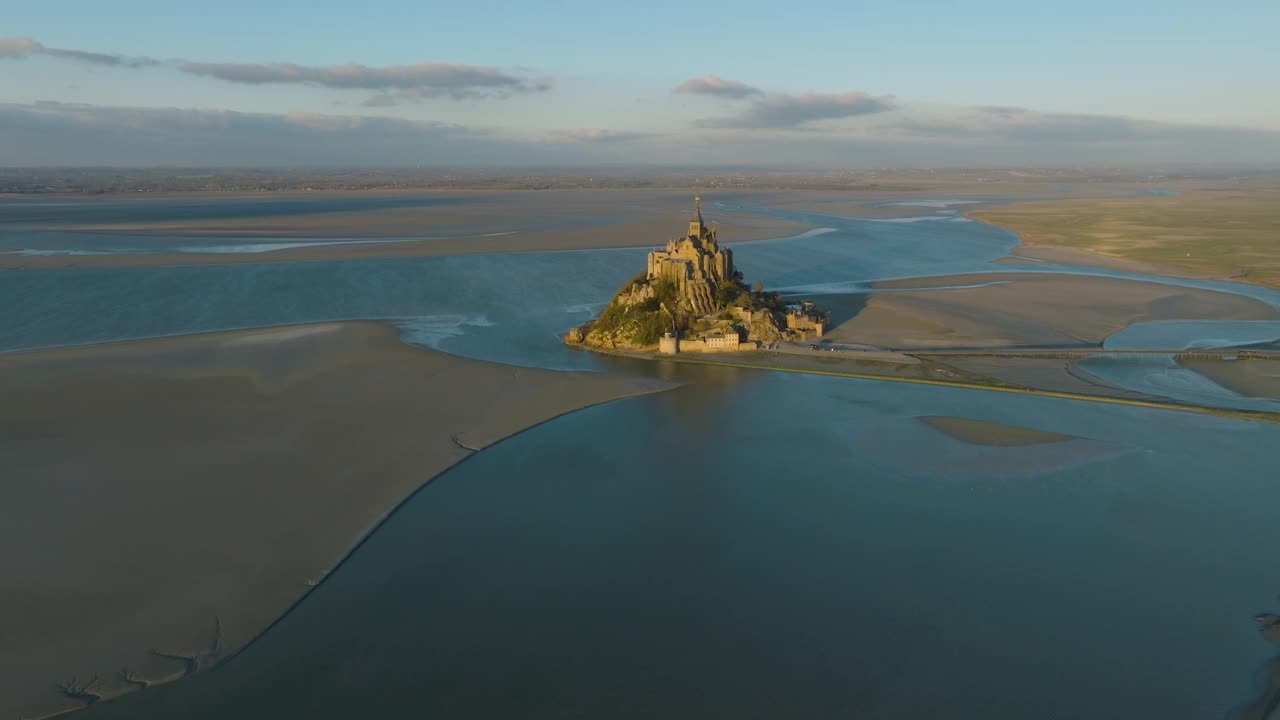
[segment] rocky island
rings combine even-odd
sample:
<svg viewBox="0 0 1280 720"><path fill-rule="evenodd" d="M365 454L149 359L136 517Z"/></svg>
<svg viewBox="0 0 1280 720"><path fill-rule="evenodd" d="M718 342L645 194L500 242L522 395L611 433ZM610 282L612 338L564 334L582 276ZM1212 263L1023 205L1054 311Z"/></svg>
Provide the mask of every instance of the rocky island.
<svg viewBox="0 0 1280 720"><path fill-rule="evenodd" d="M646 269L622 285L598 318L571 330L565 335L565 343L599 349L656 350L667 355L682 352L742 352L778 342L822 337L827 316L807 301L788 305L778 293L767 293L759 283L748 289L742 274L734 267L732 249L719 247L715 228L704 221L699 197L695 197L693 214L686 235L669 241L664 248L649 252Z"/></svg>

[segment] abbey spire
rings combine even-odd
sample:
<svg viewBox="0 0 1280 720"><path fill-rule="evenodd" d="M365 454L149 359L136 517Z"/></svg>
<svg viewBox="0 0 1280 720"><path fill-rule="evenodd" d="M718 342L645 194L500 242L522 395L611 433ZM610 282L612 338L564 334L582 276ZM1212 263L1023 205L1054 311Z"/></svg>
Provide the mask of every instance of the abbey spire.
<svg viewBox="0 0 1280 720"><path fill-rule="evenodd" d="M694 200L694 212L689 224L689 236L696 239L703 239L705 233L708 229L703 219L699 195L695 195ZM712 233L712 239L714 239L714 233Z"/></svg>
<svg viewBox="0 0 1280 720"><path fill-rule="evenodd" d="M715 229L707 225L702 216L699 196L694 197L694 213L689 223L689 230L687 236L669 241L664 249L649 253L646 278L650 280L664 278L674 283L679 295L690 310L702 314L714 312L717 306L716 293L720 284L733 281L735 272L731 250L718 248Z"/></svg>

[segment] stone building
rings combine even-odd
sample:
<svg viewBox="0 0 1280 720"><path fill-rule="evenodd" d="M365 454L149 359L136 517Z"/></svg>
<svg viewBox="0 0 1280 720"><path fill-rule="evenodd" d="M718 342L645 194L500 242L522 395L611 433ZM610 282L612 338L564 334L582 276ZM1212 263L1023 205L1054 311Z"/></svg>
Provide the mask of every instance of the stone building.
<svg viewBox="0 0 1280 720"><path fill-rule="evenodd" d="M648 280L665 279L675 283L679 296L693 312L702 315L712 314L717 310L716 291L720 283L732 280L735 272L731 250L718 248L715 229L704 223L700 207L700 197L695 197L694 214L690 221L687 236L668 241L665 250L650 251L647 261L647 276Z"/></svg>
<svg viewBox="0 0 1280 720"><path fill-rule="evenodd" d="M787 329L800 335L800 339L821 338L824 333L825 319L823 315L816 312L812 302L804 301L800 306L788 306L785 317Z"/></svg>
<svg viewBox="0 0 1280 720"><path fill-rule="evenodd" d="M666 332L659 340L659 352L662 354L678 354L680 347L680 342L678 337L670 332Z"/></svg>
<svg viewBox="0 0 1280 720"><path fill-rule="evenodd" d="M598 318L568 331L563 339L569 344L611 349L653 350L655 345L659 354L740 352L759 349L763 345L822 336L826 316L807 303L782 309L779 294L748 293L734 265L732 251L718 247L716 229L708 225L701 214L700 198L695 197L693 214L686 234L649 253L644 278L635 277L619 290Z"/></svg>
<svg viewBox="0 0 1280 720"><path fill-rule="evenodd" d="M725 333L712 333L705 336L702 339L709 351L738 351L740 343L740 336L736 333L729 332Z"/></svg>
<svg viewBox="0 0 1280 720"><path fill-rule="evenodd" d="M671 351L665 350L660 342L659 352L669 354L682 353L708 353L741 352L759 349L760 344L752 340L741 341L739 336L733 333L712 333L693 339L678 339L678 346L671 346Z"/></svg>
<svg viewBox="0 0 1280 720"><path fill-rule="evenodd" d="M770 312L768 309L751 309L734 306L730 308L731 313L733 317L745 323L761 322L765 321Z"/></svg>

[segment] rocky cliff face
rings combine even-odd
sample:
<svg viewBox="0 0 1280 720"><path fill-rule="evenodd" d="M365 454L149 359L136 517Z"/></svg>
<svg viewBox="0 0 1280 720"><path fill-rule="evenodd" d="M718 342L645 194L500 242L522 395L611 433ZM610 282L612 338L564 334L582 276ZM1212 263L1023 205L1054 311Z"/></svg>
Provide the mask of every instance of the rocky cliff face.
<svg viewBox="0 0 1280 720"><path fill-rule="evenodd" d="M575 333L583 344L596 347L637 349L656 345L663 332L671 329L673 322L658 295L659 287L646 281L633 281L619 290L599 318L571 331L569 341Z"/></svg>
<svg viewBox="0 0 1280 720"><path fill-rule="evenodd" d="M663 333L672 332L681 337L690 338L709 333L735 333L743 340L754 340L761 343L777 342L786 336L785 323L776 313L764 305L762 298L746 291L738 282L717 286L716 297L702 291L689 289L690 285L681 286L670 278L637 276L621 288L597 319L569 331L564 339L569 343L611 349L643 349L655 347Z"/></svg>
<svg viewBox="0 0 1280 720"><path fill-rule="evenodd" d="M785 339L785 330L781 328L775 314L766 310L760 310L746 314L752 319L739 319L740 324L746 334L746 339L755 341L765 344L779 342Z"/></svg>

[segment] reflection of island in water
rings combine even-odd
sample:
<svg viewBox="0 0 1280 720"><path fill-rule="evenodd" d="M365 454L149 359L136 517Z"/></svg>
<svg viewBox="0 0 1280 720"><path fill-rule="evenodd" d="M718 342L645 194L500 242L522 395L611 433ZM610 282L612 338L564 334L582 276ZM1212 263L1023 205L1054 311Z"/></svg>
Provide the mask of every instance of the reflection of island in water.
<svg viewBox="0 0 1280 720"><path fill-rule="evenodd" d="M703 220L700 198L695 196L694 214L690 220L687 235L669 241L664 250L649 252L646 271L632 278L618 290L599 318L570 330L565 339L568 343L608 349L658 349L661 353L745 351L786 340L799 340L822 336L827 316L808 302L786 306L778 293L766 293L758 282L753 290L745 286L743 274L734 267L732 250L719 247L716 230Z"/></svg>

